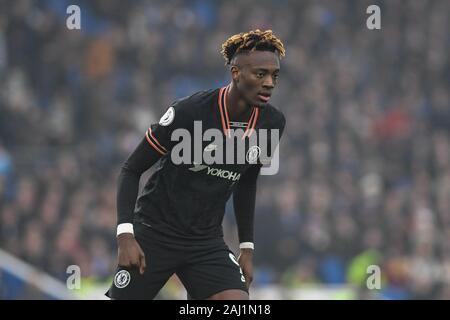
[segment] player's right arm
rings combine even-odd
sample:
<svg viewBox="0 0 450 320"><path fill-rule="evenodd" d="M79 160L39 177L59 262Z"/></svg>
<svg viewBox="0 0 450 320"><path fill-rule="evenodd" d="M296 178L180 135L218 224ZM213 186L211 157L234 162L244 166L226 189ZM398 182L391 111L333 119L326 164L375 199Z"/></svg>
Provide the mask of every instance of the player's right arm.
<svg viewBox="0 0 450 320"><path fill-rule="evenodd" d="M125 162L121 170L118 181L117 202L117 220L118 262L119 266L128 267L138 267L142 275L145 268L145 255L138 243L134 238L133 221L133 217L135 205L139 189L139 181L142 174L152 166L163 156L170 152L175 143L171 138L172 133L175 129L188 127L192 120L192 116L189 107L189 101L185 99L176 102L168 108L166 112L157 123L150 126L141 142Z"/></svg>
<svg viewBox="0 0 450 320"><path fill-rule="evenodd" d="M141 175L158 161L161 156L149 143L146 136L132 153L121 168L118 181L117 200L117 219L118 265L124 267L137 267L142 275L145 269L145 255L138 243L134 238L133 221L133 215L139 188L139 182Z"/></svg>

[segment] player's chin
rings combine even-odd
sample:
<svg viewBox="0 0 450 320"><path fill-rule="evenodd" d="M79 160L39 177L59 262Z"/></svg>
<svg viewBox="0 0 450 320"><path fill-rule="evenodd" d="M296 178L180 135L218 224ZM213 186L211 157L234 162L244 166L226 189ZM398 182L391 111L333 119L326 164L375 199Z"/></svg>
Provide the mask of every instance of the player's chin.
<svg viewBox="0 0 450 320"><path fill-rule="evenodd" d="M270 97L260 96L262 95L257 95L255 99L253 99L253 105L257 107L262 109L266 107L268 105Z"/></svg>
<svg viewBox="0 0 450 320"><path fill-rule="evenodd" d="M265 108L268 104L268 102L263 102L259 100L255 102L254 105L255 106L258 108L262 109Z"/></svg>
<svg viewBox="0 0 450 320"><path fill-rule="evenodd" d="M247 102L248 103L251 105L261 109L265 108L268 104L268 102L269 100L265 98L263 100L261 96L257 95L255 96L248 97Z"/></svg>

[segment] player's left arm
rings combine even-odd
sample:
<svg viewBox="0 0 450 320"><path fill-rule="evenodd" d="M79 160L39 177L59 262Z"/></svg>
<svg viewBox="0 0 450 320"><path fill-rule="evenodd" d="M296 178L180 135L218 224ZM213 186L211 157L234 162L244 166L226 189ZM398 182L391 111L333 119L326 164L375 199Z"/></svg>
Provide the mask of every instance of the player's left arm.
<svg viewBox="0 0 450 320"><path fill-rule="evenodd" d="M248 288L253 280L253 270L254 230L254 217L256 194L257 179L262 166L260 163L251 166L241 177L234 192L233 197L234 208L238 230L238 233L240 245L240 254L238 258L239 265L241 266L246 282ZM280 112L273 128L279 130L279 138L281 138L285 128L286 120L283 114ZM276 147L280 141L271 141L270 144Z"/></svg>
<svg viewBox="0 0 450 320"><path fill-rule="evenodd" d="M254 231L254 217L256 194L257 179L262 165L252 165L241 177L234 192L233 197L234 210L238 229L238 233L240 245L240 253L238 260L246 280L247 287L249 287L253 279L253 251L254 247L253 243Z"/></svg>

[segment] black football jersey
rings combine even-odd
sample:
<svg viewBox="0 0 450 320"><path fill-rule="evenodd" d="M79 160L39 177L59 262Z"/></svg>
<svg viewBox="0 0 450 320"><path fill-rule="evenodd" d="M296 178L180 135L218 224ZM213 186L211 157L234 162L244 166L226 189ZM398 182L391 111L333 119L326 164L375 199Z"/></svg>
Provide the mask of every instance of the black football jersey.
<svg viewBox="0 0 450 320"><path fill-rule="evenodd" d="M249 119L245 122L236 122L230 121L227 110L227 93L229 86L217 89L199 92L175 102L169 107L158 123L152 124L146 133L146 139L153 148L162 155L154 173L147 182L142 193L137 202L135 219L153 228L157 232L178 239L206 239L222 236L222 223L226 203L241 178L251 166L263 166L265 159L273 154L272 148L279 142L273 140L270 129L278 129L280 139L285 125L285 118L279 110L269 104L263 108L253 107ZM216 159L211 163L212 158ZM231 141L235 141L234 146Z"/></svg>

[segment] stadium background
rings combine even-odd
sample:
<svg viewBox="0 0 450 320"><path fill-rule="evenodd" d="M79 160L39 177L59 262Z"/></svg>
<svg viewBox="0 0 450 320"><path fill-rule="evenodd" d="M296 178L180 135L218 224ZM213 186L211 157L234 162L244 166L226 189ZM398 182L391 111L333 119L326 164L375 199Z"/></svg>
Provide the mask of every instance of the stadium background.
<svg viewBox="0 0 450 320"><path fill-rule="evenodd" d="M450 3L446 1L206 1L130 1L0 0L0 298L99 298L110 282L116 259L115 224L115 189L120 166L152 122L156 121L170 102L195 91L224 85L230 77L219 52L221 43L232 34L255 28L272 29L284 42L288 54L282 62L282 74L272 102L284 112L289 123L280 148L280 173L260 179L257 199L254 298L285 299L450 299L450 167L449 32ZM79 265L82 276L81 289L63 295L68 265ZM81 31L66 29L66 7L77 3L81 9ZM367 7L373 3L381 6L381 30L366 29ZM231 203L224 222L227 242L236 250L236 231ZM160 299L185 298L179 282L173 277L160 294ZM380 290L367 290L368 265L379 265L382 277Z"/></svg>

